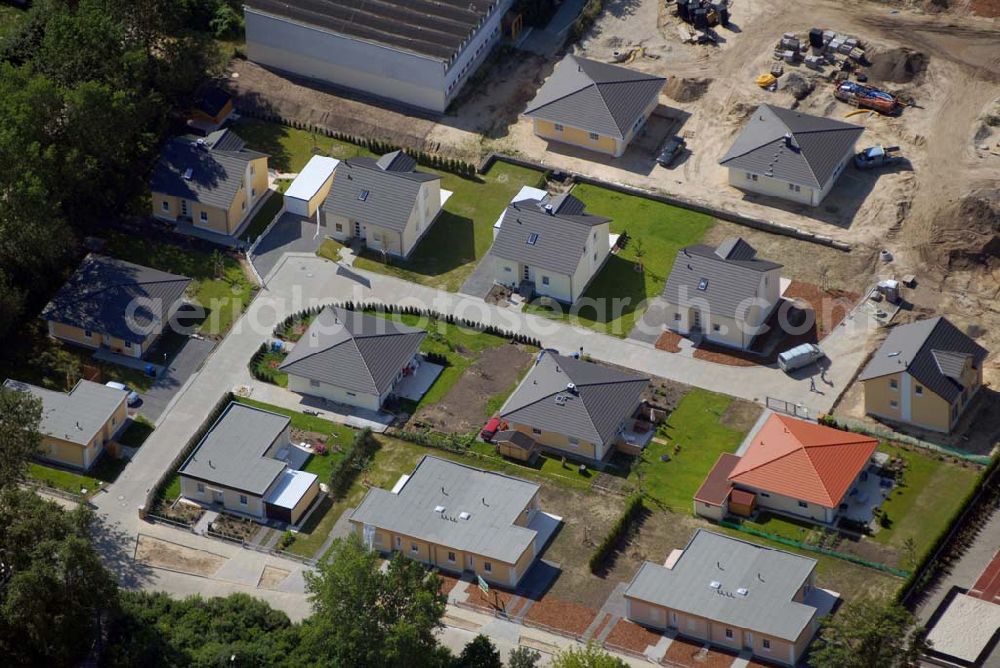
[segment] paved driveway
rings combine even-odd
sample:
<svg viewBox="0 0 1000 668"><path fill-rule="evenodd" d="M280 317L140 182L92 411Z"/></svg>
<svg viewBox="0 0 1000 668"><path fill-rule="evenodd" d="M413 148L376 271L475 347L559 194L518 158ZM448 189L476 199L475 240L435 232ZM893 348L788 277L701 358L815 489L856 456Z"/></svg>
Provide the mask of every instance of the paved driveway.
<svg viewBox="0 0 1000 668"><path fill-rule="evenodd" d="M260 277L266 280L268 274L277 264L285 252L315 252L324 239L323 235L316 236L317 226L314 220L286 212L281 217L268 234L260 242L255 248L251 259Z"/></svg>
<svg viewBox="0 0 1000 668"><path fill-rule="evenodd" d="M200 366L215 347L214 341L189 338L182 348L178 351L166 372L160 375L148 391L140 393L143 403L137 408L140 413L154 422L158 420L174 396L187 380Z"/></svg>
<svg viewBox="0 0 1000 668"><path fill-rule="evenodd" d="M464 283L460 289L461 293L480 298L485 298L494 285L494 261L492 256L487 253L479 262L474 271Z"/></svg>

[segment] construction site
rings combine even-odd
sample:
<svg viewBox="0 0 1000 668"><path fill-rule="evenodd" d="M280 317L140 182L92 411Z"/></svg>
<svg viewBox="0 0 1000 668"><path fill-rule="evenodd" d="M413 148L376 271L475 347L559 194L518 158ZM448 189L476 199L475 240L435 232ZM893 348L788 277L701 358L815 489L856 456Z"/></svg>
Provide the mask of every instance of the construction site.
<svg viewBox="0 0 1000 668"><path fill-rule="evenodd" d="M962 328L976 325L982 346L1000 349L1000 199L996 177L1000 170L1000 28L996 3L893 2L817 0L806 11L794 0L687 3L686 19L675 2L608 0L592 26L577 39L543 41L539 33L501 49L455 106L443 116L425 118L343 92L306 87L241 60L233 61L231 86L241 96L266 102L275 116L387 140L476 160L493 151L517 156L549 167L679 197L697 204L798 228L848 244L852 249L816 263L802 262L800 279L859 293L879 280L915 276L893 323L944 311ZM895 159L874 169L847 168L820 206L808 206L745 192L728 185L727 170L718 164L757 106L766 103L865 127L856 150L889 146ZM539 138L521 113L566 52L668 78L660 104L624 156L614 158ZM808 245L797 239L748 231L757 244L784 258L808 255ZM673 134L685 139L686 151L667 168L656 164L657 148ZM987 382L1000 383L996 361L986 371ZM698 32L712 34L712 40L698 40Z"/></svg>

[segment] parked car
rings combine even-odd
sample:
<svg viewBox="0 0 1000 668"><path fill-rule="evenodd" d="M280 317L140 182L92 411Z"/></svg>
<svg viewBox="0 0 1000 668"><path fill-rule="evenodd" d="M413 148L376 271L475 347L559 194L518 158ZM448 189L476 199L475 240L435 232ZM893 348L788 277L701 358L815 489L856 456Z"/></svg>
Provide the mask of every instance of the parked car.
<svg viewBox="0 0 1000 668"><path fill-rule="evenodd" d="M128 394L127 401L127 405L131 407L137 405L141 402L141 398L137 392L133 391L126 385L120 382L114 381L110 381L104 384L111 388L127 392Z"/></svg>
<svg viewBox="0 0 1000 668"><path fill-rule="evenodd" d="M496 434L499 429L500 423L501 422L499 417L492 417L483 428L480 433L480 438L486 442L490 442Z"/></svg>
<svg viewBox="0 0 1000 668"><path fill-rule="evenodd" d="M861 170L867 170L886 166L900 162L903 158L899 154L899 146L893 146L885 147L881 145L866 148L855 155L854 160L855 167Z"/></svg>
<svg viewBox="0 0 1000 668"><path fill-rule="evenodd" d="M818 345L810 343L804 343L783 352L778 355L778 365L783 371L788 372L804 367L821 359L825 355Z"/></svg>
<svg viewBox="0 0 1000 668"><path fill-rule="evenodd" d="M678 136L674 136L667 140L661 148L656 160L662 166L669 167L673 162L686 148L686 142L684 138Z"/></svg>

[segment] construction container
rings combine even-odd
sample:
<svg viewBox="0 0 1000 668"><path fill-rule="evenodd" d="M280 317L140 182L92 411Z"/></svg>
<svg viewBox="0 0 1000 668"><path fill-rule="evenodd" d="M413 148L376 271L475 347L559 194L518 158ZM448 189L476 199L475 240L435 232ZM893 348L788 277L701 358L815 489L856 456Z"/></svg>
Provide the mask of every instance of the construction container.
<svg viewBox="0 0 1000 668"><path fill-rule="evenodd" d="M812 28L809 32L809 43L811 47L818 48L823 48L823 33L822 29L818 28Z"/></svg>

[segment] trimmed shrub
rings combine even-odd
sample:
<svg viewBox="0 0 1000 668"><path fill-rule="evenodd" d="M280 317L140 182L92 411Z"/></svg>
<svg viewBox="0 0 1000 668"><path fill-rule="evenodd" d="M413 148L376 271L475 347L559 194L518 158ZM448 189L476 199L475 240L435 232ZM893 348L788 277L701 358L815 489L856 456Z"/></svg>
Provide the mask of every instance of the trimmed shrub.
<svg viewBox="0 0 1000 668"><path fill-rule="evenodd" d="M644 510L643 499L642 495L637 493L629 497L622 515L618 519L592 555L588 564L591 572L597 574L601 572L607 559L619 546L631 532L637 520Z"/></svg>

